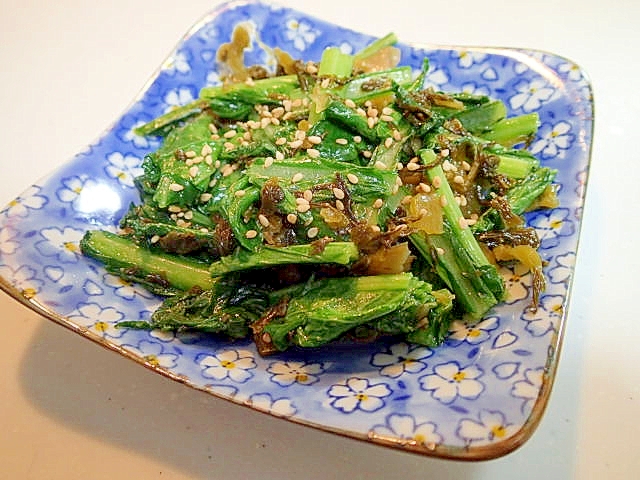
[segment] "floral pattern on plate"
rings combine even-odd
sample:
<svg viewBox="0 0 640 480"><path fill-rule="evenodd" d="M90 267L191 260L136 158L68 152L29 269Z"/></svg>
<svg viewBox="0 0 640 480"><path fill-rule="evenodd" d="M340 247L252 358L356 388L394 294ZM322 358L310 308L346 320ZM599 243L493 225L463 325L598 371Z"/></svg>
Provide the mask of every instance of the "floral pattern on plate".
<svg viewBox="0 0 640 480"><path fill-rule="evenodd" d="M454 321L447 342L434 350L403 343L384 343L296 352L261 358L249 342L232 343L204 335L115 329L117 321L147 319L159 301L143 289L107 274L101 266L82 256L77 245L84 231L95 228L114 230L130 202L138 200L134 183L144 155L158 146L158 139L138 137L133 128L195 97L201 87L220 82L215 69L215 52L239 22L247 22L264 44L282 49L299 58L318 60L324 47L335 46L352 53L370 42L373 38L274 4L231 2L210 13L191 30L120 119L101 138L49 176L28 188L0 212L0 285L8 293L49 318L156 371L198 389L271 414L322 429L430 455L472 459L497 457L523 444L539 422L553 381L566 317L588 172L592 133L592 89L582 69L566 59L538 51L485 48L460 48L400 44L403 62L418 70L425 55L432 65L426 82L439 89L487 94L504 101L513 114L538 112L542 126L530 147L544 165L558 169L560 207L527 215L541 237L547 288L535 313L526 310L532 279L518 271L505 270L511 298L473 326ZM247 53L247 63L267 63L265 52L256 48Z"/></svg>

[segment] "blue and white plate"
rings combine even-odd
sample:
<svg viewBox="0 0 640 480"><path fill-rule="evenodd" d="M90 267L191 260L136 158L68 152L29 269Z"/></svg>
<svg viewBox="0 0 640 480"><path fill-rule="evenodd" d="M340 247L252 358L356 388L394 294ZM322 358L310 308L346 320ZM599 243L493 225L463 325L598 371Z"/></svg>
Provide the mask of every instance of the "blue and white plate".
<svg viewBox="0 0 640 480"><path fill-rule="evenodd" d="M111 275L98 264L82 256L77 245L86 229L114 229L130 203L138 200L133 178L141 173L141 158L158 146L157 142L134 135L132 128L196 97L201 87L218 83L214 54L239 22L250 22L263 44L283 49L298 58L318 60L324 48L333 44L350 53L363 47L373 38L274 4L231 2L216 9L194 26L123 115L101 138L46 178L33 185L0 212L0 286L12 296L44 316L163 375L216 396L302 424L372 442L433 456L467 459L485 459L500 456L520 446L530 436L542 417L554 377L565 325L589 165L593 116L591 87L583 71L568 59L537 51L490 48L439 47L401 44L402 62L419 70L425 54L431 62L428 82L440 90L483 93L503 100L513 114L538 112L542 125L530 148L545 165L558 169L560 207L528 214L528 223L536 228L541 239L547 287L536 313L526 313L532 283L529 275L507 270L510 299L473 327L456 322L445 345L433 349L402 343L333 348L261 358L250 342L231 343L202 335L180 335L115 328L116 321L147 319L160 299ZM264 50L256 48L247 54L249 64L267 62Z"/></svg>

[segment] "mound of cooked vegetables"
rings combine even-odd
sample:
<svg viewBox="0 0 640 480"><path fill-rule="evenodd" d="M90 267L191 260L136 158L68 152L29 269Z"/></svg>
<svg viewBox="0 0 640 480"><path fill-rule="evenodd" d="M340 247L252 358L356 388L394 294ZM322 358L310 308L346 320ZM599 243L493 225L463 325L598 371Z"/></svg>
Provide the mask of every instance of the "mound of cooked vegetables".
<svg viewBox="0 0 640 480"><path fill-rule="evenodd" d="M533 273L533 309L544 285L537 233L525 225L522 215L529 208L554 205L553 170L544 167L523 148L539 127L536 113L508 118L504 103L484 96L440 92L423 86L429 61L416 73L400 64L393 33L376 41L353 56L327 47L318 63L298 60L275 48L277 67L272 73L259 66L244 67L243 51L249 44L248 32L239 26L217 55L226 77L223 85L202 88L198 99L139 127L137 134L164 137L160 149L144 157L143 175L136 179L141 198L120 221L120 232L88 231L81 242L82 251L125 280L138 283L165 299L148 322L124 321L118 326L132 328L204 331L234 339L252 337L263 356L293 347L317 347L336 341L367 341L395 335L417 344L436 346L444 341L452 318L477 320L506 297L505 284L497 269L500 262L521 262Z"/></svg>

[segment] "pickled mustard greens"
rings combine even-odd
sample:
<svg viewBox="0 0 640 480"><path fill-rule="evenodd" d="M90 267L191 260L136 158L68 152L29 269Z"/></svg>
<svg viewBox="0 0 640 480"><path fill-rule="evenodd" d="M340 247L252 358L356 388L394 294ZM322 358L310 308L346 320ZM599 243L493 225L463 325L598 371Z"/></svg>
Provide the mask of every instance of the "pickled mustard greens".
<svg viewBox="0 0 640 480"><path fill-rule="evenodd" d="M276 68L245 67L242 60L250 39L239 26L231 42L222 46L217 57L227 74L223 85L203 88L195 101L171 111L138 128L137 134L162 136L162 146L143 159L143 174L135 180L141 198L120 221L120 232L87 231L80 245L85 254L103 263L108 271L141 285L165 299L148 322L125 321L119 327L203 331L235 339L251 336L264 356L291 348L319 347L337 341L366 341L389 336L432 347L444 342L452 318L476 321L506 298L505 284L497 269L500 263L520 262L532 271L534 280L533 307L544 286L536 232L524 224L523 213L544 198L553 206L555 171L542 166L524 147L538 129L537 114L509 117L502 101L467 93L441 92L423 85L430 64L426 58L419 73L400 65L395 35L389 34L352 56L328 47L318 63L300 61L275 48Z"/></svg>

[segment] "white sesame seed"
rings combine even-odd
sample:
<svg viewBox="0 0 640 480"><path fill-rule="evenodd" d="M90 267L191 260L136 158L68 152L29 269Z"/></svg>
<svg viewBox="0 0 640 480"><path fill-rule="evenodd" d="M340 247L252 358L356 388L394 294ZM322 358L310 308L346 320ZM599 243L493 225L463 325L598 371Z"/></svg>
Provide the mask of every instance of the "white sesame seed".
<svg viewBox="0 0 640 480"><path fill-rule="evenodd" d="M192 177L192 178L197 176L199 172L199 167L195 165L191 167L190 166L189 173L190 177Z"/></svg>
<svg viewBox="0 0 640 480"><path fill-rule="evenodd" d="M294 140L290 142L288 144L290 148L295 149L299 148L302 145L303 141L299 139L298 140Z"/></svg>
<svg viewBox="0 0 640 480"><path fill-rule="evenodd" d="M446 207L448 204L447 198L443 195L441 195L439 200L442 207Z"/></svg>
<svg viewBox="0 0 640 480"><path fill-rule="evenodd" d="M434 176L433 180L432 178L432 183L433 187L438 188L441 186L442 182L441 178L438 176Z"/></svg>
<svg viewBox="0 0 640 480"><path fill-rule="evenodd" d="M417 189L422 192L425 193L430 193L431 191L431 187L427 184L420 182L417 188Z"/></svg>
<svg viewBox="0 0 640 480"><path fill-rule="evenodd" d="M465 196L461 196L460 199L460 205L464 207L465 206L468 204L467 198Z"/></svg>
<svg viewBox="0 0 640 480"><path fill-rule="evenodd" d="M279 118L275 117L273 117L270 119L270 123L273 125L280 125L280 121Z"/></svg>
<svg viewBox="0 0 640 480"><path fill-rule="evenodd" d="M303 197L307 202L311 202L311 201L313 197L313 192L310 190L308 189L303 192Z"/></svg>
<svg viewBox="0 0 640 480"><path fill-rule="evenodd" d="M307 138L309 142L316 145L321 143L323 138L317 135L310 135L312 136L308 136Z"/></svg>
<svg viewBox="0 0 640 480"><path fill-rule="evenodd" d="M399 141L402 139L402 135L400 131L398 130L394 130L392 135L394 139L394 140Z"/></svg>
<svg viewBox="0 0 640 480"><path fill-rule="evenodd" d="M233 143L229 142L225 142L223 145L226 150L229 151L235 149L235 145Z"/></svg>
<svg viewBox="0 0 640 480"><path fill-rule="evenodd" d="M292 107L292 101L289 99L284 99L282 102L283 107L285 111L286 112L290 112Z"/></svg>
<svg viewBox="0 0 640 480"><path fill-rule="evenodd" d="M370 227L372 231L379 233L381 230L379 226L377 225L373 225Z"/></svg>
<svg viewBox="0 0 640 480"><path fill-rule="evenodd" d="M279 118L285 113L285 109L282 107L277 107L273 109L272 108L271 112L274 117Z"/></svg>
<svg viewBox="0 0 640 480"><path fill-rule="evenodd" d="M298 218L296 214L292 213L289 213L286 218L289 223L294 224L296 223Z"/></svg>
<svg viewBox="0 0 640 480"><path fill-rule="evenodd" d="M348 144L348 140L344 138L337 138L335 141L336 144L342 145L346 145Z"/></svg>
<svg viewBox="0 0 640 480"><path fill-rule="evenodd" d="M447 159L442 162L442 169L446 172L452 172L457 170L456 166Z"/></svg>
<svg viewBox="0 0 640 480"><path fill-rule="evenodd" d="M420 165L414 162L409 162L406 166L407 170L411 171L415 171L419 169L420 167Z"/></svg>
<svg viewBox="0 0 640 480"><path fill-rule="evenodd" d="M200 200L202 203L206 203L207 202L212 198L212 194L210 193L206 193L206 192L200 195Z"/></svg>
<svg viewBox="0 0 640 480"><path fill-rule="evenodd" d="M384 144L385 148L390 148L392 146L394 139L390 137L389 137L385 139Z"/></svg>
<svg viewBox="0 0 640 480"><path fill-rule="evenodd" d="M207 165L211 166L213 164L213 160L211 155L207 155L204 157L204 161Z"/></svg>
<svg viewBox="0 0 640 480"><path fill-rule="evenodd" d="M320 83L321 87L325 89L329 88L329 87L331 83L331 79L329 78L324 78Z"/></svg>
<svg viewBox="0 0 640 480"><path fill-rule="evenodd" d="M357 135L353 137L353 141L356 143L361 143L362 141L362 137L358 135Z"/></svg>
<svg viewBox="0 0 640 480"><path fill-rule="evenodd" d="M180 206L176 205L169 205L167 209L168 209L168 211L172 213L176 213L182 211L182 209Z"/></svg>
<svg viewBox="0 0 640 480"><path fill-rule="evenodd" d="M407 204L411 203L413 197L409 195L406 195L401 201L401 202L403 205L407 205Z"/></svg>
<svg viewBox="0 0 640 480"><path fill-rule="evenodd" d="M253 230L249 230L245 233L245 237L248 239L252 239L256 237L257 237L258 233L257 231L252 229Z"/></svg>
<svg viewBox="0 0 640 480"><path fill-rule="evenodd" d="M307 155L312 158L318 158L320 155L320 151L316 149L312 148L308 148L306 151Z"/></svg>
<svg viewBox="0 0 640 480"><path fill-rule="evenodd" d="M373 154L370 150L364 150L362 153L362 155L366 158L371 158Z"/></svg>
<svg viewBox="0 0 640 480"><path fill-rule="evenodd" d="M287 141L288 140L284 137L280 137L276 139L275 144L279 146L284 145Z"/></svg>
<svg viewBox="0 0 640 480"><path fill-rule="evenodd" d="M348 173L347 176L348 181L353 184L357 184L359 180L359 179L356 175L352 173Z"/></svg>
<svg viewBox="0 0 640 480"><path fill-rule="evenodd" d="M332 190L333 195L338 199L344 199L345 197L345 193L342 189L335 187Z"/></svg>
<svg viewBox="0 0 640 480"><path fill-rule="evenodd" d="M160 239L160 236L158 235L153 235L150 240L150 243L155 244L153 243L157 243Z"/></svg>
<svg viewBox="0 0 640 480"><path fill-rule="evenodd" d="M268 218L264 215L263 214L259 214L258 216L258 220L263 227L268 227L270 224L270 222Z"/></svg>
<svg viewBox="0 0 640 480"><path fill-rule="evenodd" d="M464 229L468 227L468 221L464 217L460 217L458 223L460 228Z"/></svg>
<svg viewBox="0 0 640 480"><path fill-rule="evenodd" d="M319 231L320 230L316 227L312 227L308 229L307 233L307 237L310 238L314 238L318 235Z"/></svg>
<svg viewBox="0 0 640 480"><path fill-rule="evenodd" d="M271 124L271 118L269 117L262 117L260 120L260 127L264 129L265 128L269 125Z"/></svg>
<svg viewBox="0 0 640 480"><path fill-rule="evenodd" d="M463 170L468 171L471 169L471 165L467 162L466 161L462 161L461 164L461 168L462 166Z"/></svg>
<svg viewBox="0 0 640 480"><path fill-rule="evenodd" d="M193 211L189 210L188 211L184 213L184 218L188 220L194 219L193 218Z"/></svg>
<svg viewBox="0 0 640 480"><path fill-rule="evenodd" d="M210 133L215 134L219 131L218 130L216 126L212 123L211 122L208 126Z"/></svg>
<svg viewBox="0 0 640 480"><path fill-rule="evenodd" d="M307 204L307 206L310 202L306 198L302 197L297 197L295 200L297 205L298 204Z"/></svg>
<svg viewBox="0 0 640 480"><path fill-rule="evenodd" d="M214 167L217 169L219 169L221 165L221 161L220 160L216 160L214 164Z"/></svg>
<svg viewBox="0 0 640 480"><path fill-rule="evenodd" d="M344 204L341 200L337 199L335 202L337 210L343 211L345 208Z"/></svg>
<svg viewBox="0 0 640 480"><path fill-rule="evenodd" d="M387 106L384 106L382 110L382 114L387 115L391 115L393 113L393 109Z"/></svg>
<svg viewBox="0 0 640 480"><path fill-rule="evenodd" d="M448 156L450 152L449 149L445 148L440 151L440 155L443 157L444 157Z"/></svg>
<svg viewBox="0 0 640 480"><path fill-rule="evenodd" d="M195 151L191 150L184 152L184 153L187 158L193 158L197 155Z"/></svg>
<svg viewBox="0 0 640 480"><path fill-rule="evenodd" d="M453 177L453 182L457 184L464 184L464 179L461 175L457 175Z"/></svg>
<svg viewBox="0 0 640 480"><path fill-rule="evenodd" d="M310 204L306 203L302 204L298 204L296 208L297 211L301 213L304 213L310 210Z"/></svg>
<svg viewBox="0 0 640 480"><path fill-rule="evenodd" d="M297 98L293 100L292 101L292 106L293 108L297 108L301 106L302 104L302 100L301 98Z"/></svg>
<svg viewBox="0 0 640 480"><path fill-rule="evenodd" d="M381 161L380 162L379 160L374 163L374 167L380 169L386 169L386 165Z"/></svg>
<svg viewBox="0 0 640 480"><path fill-rule="evenodd" d="M440 247L436 247L436 252L438 255L442 255L446 252L445 251L444 249Z"/></svg>
<svg viewBox="0 0 640 480"><path fill-rule="evenodd" d="M298 172L292 176L291 181L293 183L295 183L303 179L304 177L304 175L302 173Z"/></svg>
<svg viewBox="0 0 640 480"><path fill-rule="evenodd" d="M238 190L233 194L237 197L241 197L245 195L246 193L246 191L241 189L242 190Z"/></svg>
<svg viewBox="0 0 640 480"><path fill-rule="evenodd" d="M356 104L353 100L348 98L348 99L345 100L345 105L350 108L356 108Z"/></svg>
<svg viewBox="0 0 640 480"><path fill-rule="evenodd" d="M273 164L274 160L274 158L270 156L268 157L266 157L264 163L264 168L268 168L269 167Z"/></svg>
<svg viewBox="0 0 640 480"><path fill-rule="evenodd" d="M393 117L389 115L384 115L384 114L380 116L380 120L386 122L393 122Z"/></svg>
<svg viewBox="0 0 640 480"><path fill-rule="evenodd" d="M396 183L396 185L401 186L403 185L403 181L402 181L401 177L397 176L395 181Z"/></svg>
<svg viewBox="0 0 640 480"><path fill-rule="evenodd" d="M232 129L225 132L223 135L224 138L229 139L234 137L237 135L237 131Z"/></svg>
<svg viewBox="0 0 640 480"><path fill-rule="evenodd" d="M180 184L176 183L173 183L169 185L169 189L172 191L177 192L182 191L184 188L184 186Z"/></svg>
<svg viewBox="0 0 640 480"><path fill-rule="evenodd" d="M376 122L376 118L372 117L368 117L367 119L367 123L369 128L373 128L375 126Z"/></svg>
<svg viewBox="0 0 640 480"><path fill-rule="evenodd" d="M375 108L371 108L370 106L367 111L367 116L370 117L377 117L378 115L378 110Z"/></svg>
<svg viewBox="0 0 640 480"><path fill-rule="evenodd" d="M205 157L210 154L211 154L213 150L212 150L211 146L207 143L205 143L201 149L200 155L203 157Z"/></svg>
<svg viewBox="0 0 640 480"><path fill-rule="evenodd" d="M278 160L284 160L285 157L283 153L279 151L276 151L275 155L275 159Z"/></svg>
<svg viewBox="0 0 640 480"><path fill-rule="evenodd" d="M373 208L378 209L382 207L383 205L383 200L379 198L378 199L377 198L373 204Z"/></svg>
<svg viewBox="0 0 640 480"><path fill-rule="evenodd" d="M312 63L308 63L306 66L306 72L310 74L314 74L318 72L318 68Z"/></svg>

